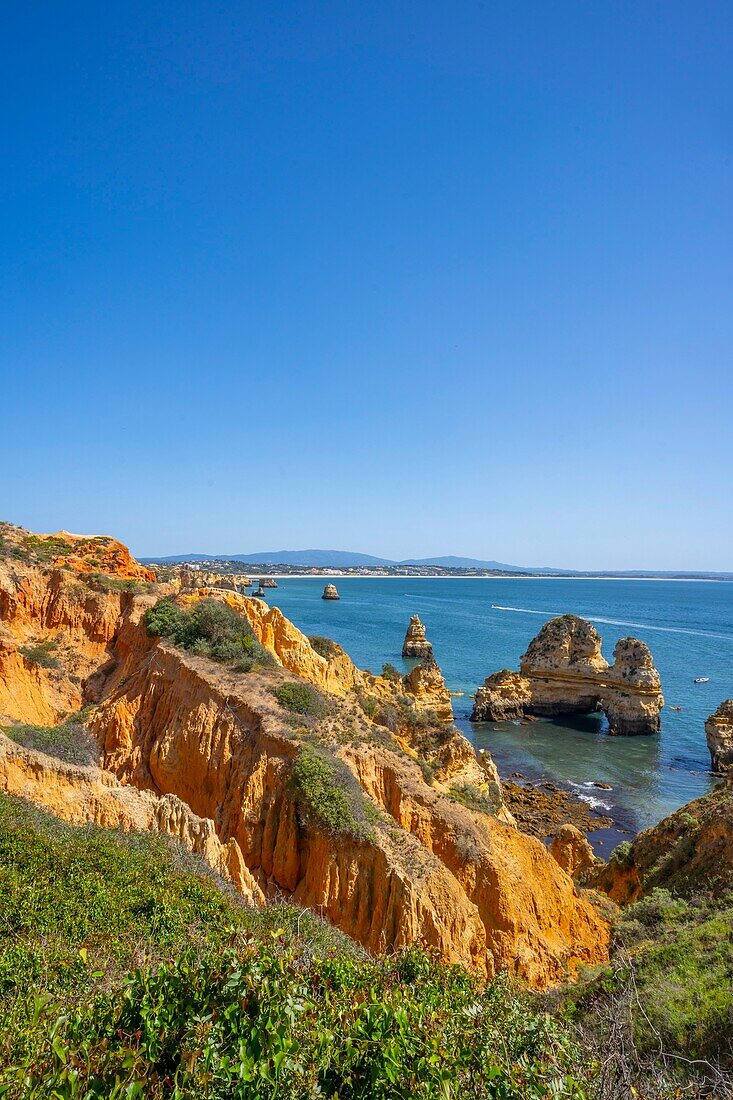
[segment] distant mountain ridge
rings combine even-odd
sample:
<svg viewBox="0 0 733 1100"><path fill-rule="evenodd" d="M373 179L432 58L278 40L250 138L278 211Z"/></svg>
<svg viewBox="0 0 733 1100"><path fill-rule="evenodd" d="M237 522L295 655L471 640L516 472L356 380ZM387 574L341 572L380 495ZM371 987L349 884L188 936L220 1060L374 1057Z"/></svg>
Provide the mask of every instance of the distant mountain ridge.
<svg viewBox="0 0 733 1100"><path fill-rule="evenodd" d="M733 572L677 570L577 570L543 566L518 566L500 562L452 555L396 560L363 553L339 550L306 549L298 550L259 551L247 554L185 554L161 557L139 558L140 562L173 565L185 562L228 561L257 566L301 566L305 568L414 567L445 569L488 570L509 573L572 577L587 577L642 578L646 577L716 579L733 580Z"/></svg>

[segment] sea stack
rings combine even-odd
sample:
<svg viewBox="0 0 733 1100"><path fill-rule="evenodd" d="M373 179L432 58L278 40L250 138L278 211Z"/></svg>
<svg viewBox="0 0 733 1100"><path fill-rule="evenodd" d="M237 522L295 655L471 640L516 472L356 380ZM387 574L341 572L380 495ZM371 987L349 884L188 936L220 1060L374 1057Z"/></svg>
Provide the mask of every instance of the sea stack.
<svg viewBox="0 0 733 1100"><path fill-rule="evenodd" d="M259 579L259 584L261 588L277 588L278 586L277 582L274 578L270 577L265 577Z"/></svg>
<svg viewBox="0 0 733 1100"><path fill-rule="evenodd" d="M473 721L496 721L528 715L553 717L602 711L607 716L610 734L627 736L658 733L660 728L660 713L664 703L659 675L647 645L635 638L624 638L617 643L614 653L614 664L610 666L602 655L600 635L591 623L575 615L565 615L547 621L521 658L519 675L506 670L489 677L477 692L472 717Z"/></svg>
<svg viewBox="0 0 733 1100"><path fill-rule="evenodd" d="M322 599L327 600L339 600L340 597L336 587L333 583L328 583L325 587L322 595Z"/></svg>
<svg viewBox="0 0 733 1100"><path fill-rule="evenodd" d="M426 628L420 619L418 615L412 615L405 637L402 650L402 658L421 658L432 657L433 653L432 644L426 639Z"/></svg>
<svg viewBox="0 0 733 1100"><path fill-rule="evenodd" d="M727 776L729 780L733 780L733 699L728 699L721 703L717 709L707 720L705 724L705 730L708 747L711 758L712 771L718 776Z"/></svg>

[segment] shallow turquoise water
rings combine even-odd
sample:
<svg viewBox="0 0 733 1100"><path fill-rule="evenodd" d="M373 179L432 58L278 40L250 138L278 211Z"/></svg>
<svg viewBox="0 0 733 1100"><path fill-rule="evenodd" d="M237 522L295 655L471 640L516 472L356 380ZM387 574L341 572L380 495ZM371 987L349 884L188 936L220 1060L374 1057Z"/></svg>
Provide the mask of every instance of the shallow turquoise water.
<svg viewBox="0 0 733 1100"><path fill-rule="evenodd" d="M341 643L358 665L378 672L385 661L402 668L401 647L410 614L420 614L450 689L467 693L453 701L457 722L478 747L488 747L504 777L516 769L532 779L542 777L577 789L583 797L605 803L615 820L634 833L708 790L712 783L703 722L723 699L733 696L733 583L524 579L416 579L338 578L339 602L322 601L323 579L284 578L267 597L308 634L324 634ZM502 667L517 668L520 656L546 619L568 611L593 620L602 636L605 657L610 661L616 639L631 634L647 641L660 672L667 704L685 708L679 713L664 709L660 737L612 738L605 731L605 720L596 715L576 720L539 721L528 725L470 724L471 695L488 674ZM592 787L593 780L612 784L611 793ZM709 675L709 684L694 685L695 676Z"/></svg>

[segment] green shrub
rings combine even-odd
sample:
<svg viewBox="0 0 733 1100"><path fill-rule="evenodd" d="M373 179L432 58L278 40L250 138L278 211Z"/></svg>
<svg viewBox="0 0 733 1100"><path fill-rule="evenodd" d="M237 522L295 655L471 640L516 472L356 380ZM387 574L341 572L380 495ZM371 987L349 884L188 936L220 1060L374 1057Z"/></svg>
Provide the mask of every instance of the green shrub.
<svg viewBox="0 0 733 1100"><path fill-rule="evenodd" d="M392 663L384 663L382 669L381 677L393 682L400 682L402 679L402 675Z"/></svg>
<svg viewBox="0 0 733 1100"><path fill-rule="evenodd" d="M327 660L330 660L340 652L340 647L329 638L317 635L311 635L308 639L313 649L321 656Z"/></svg>
<svg viewBox="0 0 733 1100"><path fill-rule="evenodd" d="M372 802L367 799L354 776L342 762L331 756L322 747L306 744L301 747L293 764L290 781L290 788L295 800L305 819L315 819L330 835L347 834L364 839L372 839L374 835L373 825L378 818L378 812Z"/></svg>
<svg viewBox="0 0 733 1100"><path fill-rule="evenodd" d="M610 859L613 860L621 866L631 866L633 861L632 852L632 847L630 841L623 841L617 845L611 854Z"/></svg>
<svg viewBox="0 0 733 1100"><path fill-rule="evenodd" d="M3 732L11 739L24 747L47 754L70 764L83 765L99 764L99 749L96 739L80 722L70 721L54 727L45 727L30 725L19 725L5 728Z"/></svg>
<svg viewBox="0 0 733 1100"><path fill-rule="evenodd" d="M132 578L125 578L103 573L93 572L81 575L88 586L99 591L117 591L133 593L151 592L154 586L151 582L147 582Z"/></svg>
<svg viewBox="0 0 733 1100"><path fill-rule="evenodd" d="M199 600L190 608L180 608L170 597L159 601L145 613L144 622L150 635L163 637L172 644L213 660L230 665L236 671L247 672L256 667L272 667L275 663L271 655L256 639L247 621L228 605L212 599Z"/></svg>
<svg viewBox="0 0 733 1100"><path fill-rule="evenodd" d="M281 706L293 713L318 718L325 716L327 712L327 705L326 701L320 692L310 684L297 681L289 681L270 689Z"/></svg>
<svg viewBox="0 0 733 1100"><path fill-rule="evenodd" d="M26 660L36 666L48 669L56 669L60 667L60 661L54 655L58 645L56 640L49 639L33 644L19 647L19 651Z"/></svg>

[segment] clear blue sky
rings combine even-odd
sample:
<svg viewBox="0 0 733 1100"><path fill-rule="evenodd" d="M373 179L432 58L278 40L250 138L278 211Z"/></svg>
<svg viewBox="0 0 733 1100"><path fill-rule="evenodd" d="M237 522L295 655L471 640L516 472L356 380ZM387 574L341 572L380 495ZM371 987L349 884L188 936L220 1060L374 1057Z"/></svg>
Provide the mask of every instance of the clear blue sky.
<svg viewBox="0 0 733 1100"><path fill-rule="evenodd" d="M733 5L729 2L443 2L75 3L6 6L2 38L2 205L0 209L2 418L1 516L34 529L116 533L139 554L319 547L354 549L397 557L453 553L527 564L604 567L733 569Z"/></svg>

